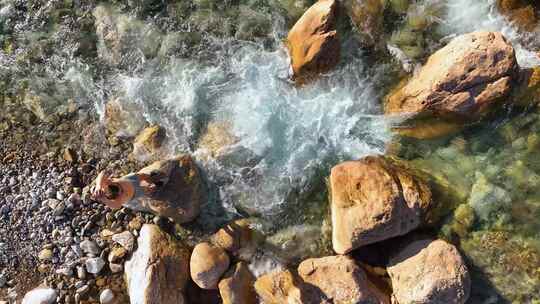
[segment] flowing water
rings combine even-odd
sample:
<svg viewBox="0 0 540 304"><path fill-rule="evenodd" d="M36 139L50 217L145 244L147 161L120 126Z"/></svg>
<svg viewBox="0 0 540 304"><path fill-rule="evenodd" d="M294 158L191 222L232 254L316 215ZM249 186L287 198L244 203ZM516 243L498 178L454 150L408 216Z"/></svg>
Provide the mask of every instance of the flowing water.
<svg viewBox="0 0 540 304"><path fill-rule="evenodd" d="M272 233L282 229L285 234L313 236L326 216L327 195L325 180L331 167L344 160L355 159L371 154L383 154L395 138L390 128L398 121L383 116L380 100L399 80L400 63L388 56L374 54L360 47L353 34L342 36L344 54L338 67L309 85L297 86L290 82L288 57L282 42L297 15L310 5L310 1L186 1L182 2L142 1L140 5L115 1L109 4L90 1L0 1L3 49L0 53L0 70L3 90L15 96L22 90L46 99L51 108L60 109L73 101L80 109L81 116L93 116L105 124L105 105L113 99L132 117L116 134L120 137L132 137L146 122L162 125L167 133L166 154L191 153L199 159L214 190L211 204L223 207L217 218L224 220L240 215L263 218L268 222ZM475 266L475 284L484 288L473 288L473 303L500 303L507 299L527 304L540 300L540 237L539 233L540 197L535 189L540 180L540 164L534 156L540 123L537 113L509 113L494 122L442 141L405 143L401 156L454 187L462 201L455 203L473 206L477 223L460 237L462 249ZM455 35L478 30L502 31L514 46L521 67L540 66L537 34L523 33L499 14L492 0L421 0L413 2L394 25L392 40L399 47L409 21L425 17L429 25L421 34L411 64L415 65ZM211 137L228 138L217 149L206 144ZM451 238L452 216L441 230L440 236Z"/></svg>

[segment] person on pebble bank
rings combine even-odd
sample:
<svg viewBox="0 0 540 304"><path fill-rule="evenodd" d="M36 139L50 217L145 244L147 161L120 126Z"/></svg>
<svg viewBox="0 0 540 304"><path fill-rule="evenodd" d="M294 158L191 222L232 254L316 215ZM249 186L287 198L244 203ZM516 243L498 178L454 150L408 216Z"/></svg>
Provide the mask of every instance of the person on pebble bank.
<svg viewBox="0 0 540 304"><path fill-rule="evenodd" d="M148 196L156 192L159 187L164 184L159 177L159 173L150 175L141 173L132 173L119 178L111 178L110 172L106 171L101 171L96 180L96 185L92 194L92 198L97 201L101 202L113 209L117 209L123 207L127 207L133 209L139 209L141 206L139 199L144 196Z"/></svg>

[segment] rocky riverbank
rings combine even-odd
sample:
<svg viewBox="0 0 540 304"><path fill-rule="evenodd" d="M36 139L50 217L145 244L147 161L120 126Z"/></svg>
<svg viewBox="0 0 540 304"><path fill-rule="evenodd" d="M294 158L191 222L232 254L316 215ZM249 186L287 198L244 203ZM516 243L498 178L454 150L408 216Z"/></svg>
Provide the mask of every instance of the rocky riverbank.
<svg viewBox="0 0 540 304"><path fill-rule="evenodd" d="M418 0L193 1L24 1L10 0L0 3L0 86L2 90L0 105L0 303L248 303L457 303L537 303L540 299L539 183L540 75L538 4L523 0L477 1ZM137 212L128 208L112 210L89 198L94 178L104 168L119 176L132 172L167 176L157 191L142 198Z"/></svg>

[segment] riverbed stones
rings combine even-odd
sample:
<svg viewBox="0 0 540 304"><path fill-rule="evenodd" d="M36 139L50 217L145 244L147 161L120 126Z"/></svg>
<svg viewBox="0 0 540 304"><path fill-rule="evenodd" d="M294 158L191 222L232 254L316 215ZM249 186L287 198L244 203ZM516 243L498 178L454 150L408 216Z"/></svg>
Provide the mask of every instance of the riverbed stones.
<svg viewBox="0 0 540 304"><path fill-rule="evenodd" d="M230 263L230 259L226 252L221 248L206 242L204 242L195 246L191 255L190 266L191 278L201 289L217 289L219 280L228 268Z"/></svg>
<svg viewBox="0 0 540 304"><path fill-rule="evenodd" d="M191 156L187 155L183 155L174 158L156 162L147 167L143 168L138 172L151 176L155 176L160 182L156 191L139 199L139 205L132 207L138 211L143 211L150 212L164 218L169 218L178 223L185 223L194 220L199 214L200 210L200 206L204 201L206 197L205 192L205 185L200 170Z"/></svg>
<svg viewBox="0 0 540 304"><path fill-rule="evenodd" d="M298 81L302 82L332 68L339 62L340 52L340 44L337 32L335 28L337 5L337 1L333 0L320 0L311 6L296 23L290 31L287 37L286 44L290 55L293 77Z"/></svg>
<svg viewBox="0 0 540 304"><path fill-rule="evenodd" d="M22 301L22 304L51 304L56 302L57 294L57 293L54 289L48 288L36 288L25 295Z"/></svg>
<svg viewBox="0 0 540 304"><path fill-rule="evenodd" d="M134 237L132 233L128 231L124 231L124 232L112 235L112 239L113 241L120 245L129 252L133 251L134 245L134 241L135 241Z"/></svg>
<svg viewBox="0 0 540 304"><path fill-rule="evenodd" d="M403 114L426 117L442 117L450 119L473 120L479 119L495 108L497 103L505 98L510 92L513 82L517 75L518 67L514 50L512 46L500 32L474 32L456 37L447 45L430 56L425 66L402 87L391 94L388 98L384 106L386 114Z"/></svg>
<svg viewBox="0 0 540 304"><path fill-rule="evenodd" d="M99 301L100 299L100 304L113 304L115 299L115 297L113 291L110 289L104 289L100 294Z"/></svg>
<svg viewBox="0 0 540 304"><path fill-rule="evenodd" d="M81 242L79 246L85 254L96 256L100 254L101 250L97 244L94 241L90 240L85 240Z"/></svg>
<svg viewBox="0 0 540 304"><path fill-rule="evenodd" d="M248 268L247 264L243 262L239 262L228 272L225 275L218 284L219 291L223 302L223 304L254 304L258 303L256 294L253 286L255 281L255 277Z"/></svg>
<svg viewBox="0 0 540 304"><path fill-rule="evenodd" d="M457 249L452 245L440 240L420 240L411 243L390 259L387 270L392 282L393 290L393 299L395 303L404 304L462 304L466 302L470 294L471 280L465 263Z"/></svg>
<svg viewBox="0 0 540 304"><path fill-rule="evenodd" d="M324 303L324 299L330 300L335 304L362 303L379 303L390 304L389 298L370 283L364 270L358 266L354 260L347 256L327 256L329 257L307 259L300 264L298 268L298 273L304 283L303 293L307 303Z"/></svg>
<svg viewBox="0 0 540 304"><path fill-rule="evenodd" d="M299 287L300 284L291 271L287 270L276 270L261 276L256 281L254 287L259 297L264 303L271 304L278 304L282 303L293 304L303 304L302 299L302 293Z"/></svg>
<svg viewBox="0 0 540 304"><path fill-rule="evenodd" d="M381 156L369 156L356 161L347 161L332 168L330 177L332 232L332 242L334 250L340 254L345 254L361 246L373 243L397 236L405 234L421 225L429 210L432 205L432 196L429 188L425 181L409 172L404 168Z"/></svg>
<svg viewBox="0 0 540 304"><path fill-rule="evenodd" d="M537 10L540 9L540 5L538 5L536 1L518 0L497 0L497 7L500 12L505 16L516 26L522 31L534 31L538 23L538 19Z"/></svg>
<svg viewBox="0 0 540 304"><path fill-rule="evenodd" d="M170 304L185 303L183 292L189 279L189 251L185 245L163 231L156 225L145 224L142 228L138 240L138 248L133 254L130 260L125 263L125 276L127 284L130 302L134 304L146 304L157 303Z"/></svg>
<svg viewBox="0 0 540 304"><path fill-rule="evenodd" d="M85 263L86 271L91 274L99 274L105 265L105 261L100 257L96 257L98 258L90 258L86 259Z"/></svg>

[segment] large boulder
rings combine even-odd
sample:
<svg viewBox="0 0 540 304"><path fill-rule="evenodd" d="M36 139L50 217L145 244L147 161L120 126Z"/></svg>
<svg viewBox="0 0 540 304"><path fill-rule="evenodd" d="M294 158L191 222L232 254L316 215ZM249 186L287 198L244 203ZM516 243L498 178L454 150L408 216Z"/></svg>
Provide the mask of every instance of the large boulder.
<svg viewBox="0 0 540 304"><path fill-rule="evenodd" d="M255 277L248 268L247 264L243 262L239 262L236 266L231 269L223 278L218 285L223 304L254 304L258 303L256 294L253 286L255 281Z"/></svg>
<svg viewBox="0 0 540 304"><path fill-rule="evenodd" d="M173 304L185 303L183 292L189 279L189 259L190 255L189 250L183 243L174 239L169 235L161 230L157 225L146 225L142 227L138 241L138 247L129 261L125 262L125 275L131 304Z"/></svg>
<svg viewBox="0 0 540 304"><path fill-rule="evenodd" d="M192 158L188 154L171 159L162 161L158 161L140 170L139 173L143 173L152 176L160 176L163 182L155 192L140 198L138 204L133 204L127 207L140 211L150 212L160 216L170 218L178 223L185 223L194 220L198 215L200 211L200 206L204 201L205 197L205 185L199 169Z"/></svg>
<svg viewBox="0 0 540 304"><path fill-rule="evenodd" d="M303 289L307 303L328 303L338 304L361 303L389 303L389 297L385 295L380 291L369 281L367 276L363 269L358 266L353 259L347 256L330 256L321 258L308 259L304 261L299 265L298 270L299 275L303 279L305 287Z"/></svg>
<svg viewBox="0 0 540 304"><path fill-rule="evenodd" d="M518 67L513 47L500 32L474 32L456 37L447 45L430 56L427 62L413 78L389 96L384 106L386 114L407 114L416 117L440 117L463 120L477 120L496 107L494 106L510 93L513 82L518 74Z"/></svg>
<svg viewBox="0 0 540 304"><path fill-rule="evenodd" d="M217 289L219 280L227 270L230 264L230 259L226 252L221 248L208 243L204 242L195 246L192 253L190 261L190 270L192 279L201 289Z"/></svg>
<svg viewBox="0 0 540 304"><path fill-rule="evenodd" d="M339 62L340 52L340 44L337 31L335 30L337 3L335 0L319 0L305 12L289 32L286 43L290 55L293 73L294 78L301 82L313 77L317 74L327 71L334 67Z"/></svg>
<svg viewBox="0 0 540 304"><path fill-rule="evenodd" d="M285 303L290 304L303 304L302 299L302 294L299 282L289 270L276 270L259 277L256 281L254 287L260 299L266 304L281 304Z"/></svg>
<svg viewBox="0 0 540 304"><path fill-rule="evenodd" d="M418 227L424 221L432 204L432 196L428 185L420 178L410 173L406 169L395 162L379 156L369 156L357 161L347 161L332 168L330 177L332 234L333 249L340 254L345 254L358 247L404 234Z"/></svg>
<svg viewBox="0 0 540 304"><path fill-rule="evenodd" d="M471 280L466 266L458 250L452 245L440 240L420 240L412 243L407 246L391 259L387 269L391 279L393 288L393 299L395 303L404 304L462 304L466 302L470 294Z"/></svg>

